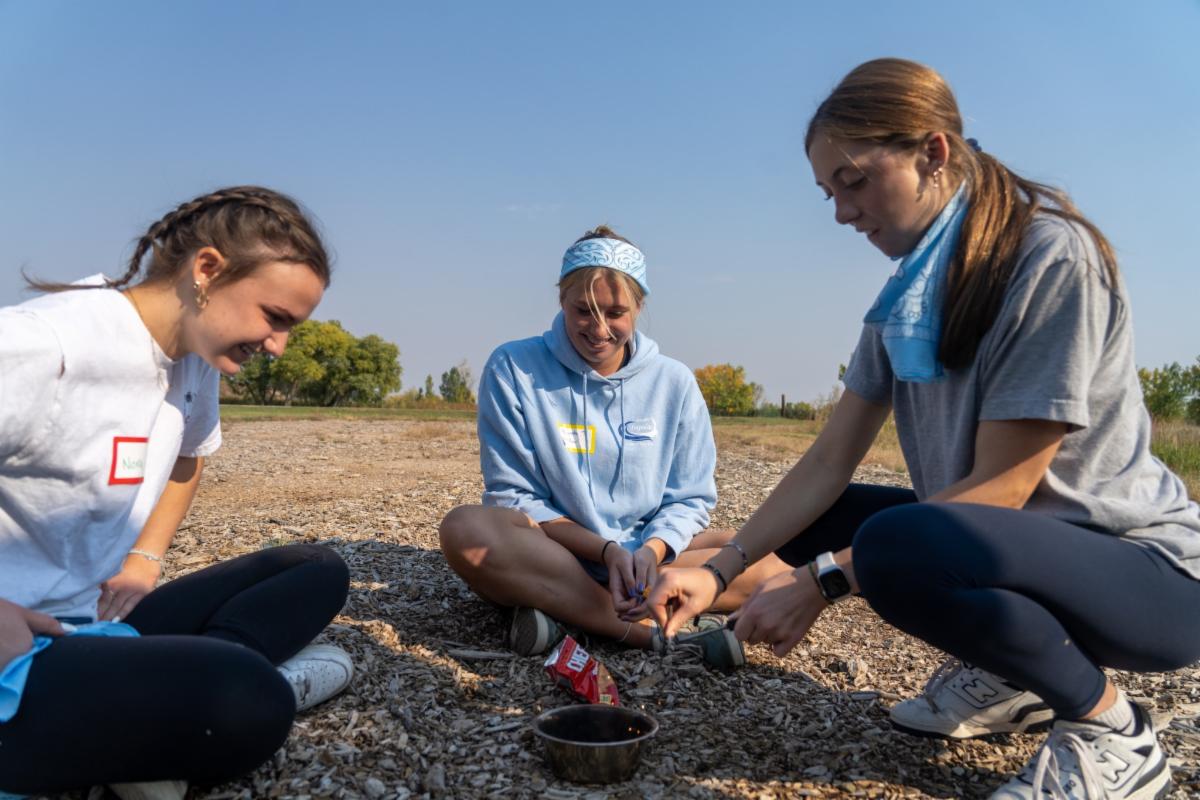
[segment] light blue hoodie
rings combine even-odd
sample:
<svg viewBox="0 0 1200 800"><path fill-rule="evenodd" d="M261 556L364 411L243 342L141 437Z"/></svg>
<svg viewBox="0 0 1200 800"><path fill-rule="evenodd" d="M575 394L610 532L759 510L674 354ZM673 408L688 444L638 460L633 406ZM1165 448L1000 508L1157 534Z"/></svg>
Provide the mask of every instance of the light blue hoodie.
<svg viewBox="0 0 1200 800"><path fill-rule="evenodd" d="M692 372L684 364L660 354L656 342L635 331L629 362L607 378L599 375L578 355L568 338L561 312L544 335L503 344L490 357L481 376L478 421L485 504L519 509L540 524L563 516L633 551L652 536L669 545L668 560L687 548L694 535L707 527L716 496L714 474L716 456L708 411Z"/></svg>

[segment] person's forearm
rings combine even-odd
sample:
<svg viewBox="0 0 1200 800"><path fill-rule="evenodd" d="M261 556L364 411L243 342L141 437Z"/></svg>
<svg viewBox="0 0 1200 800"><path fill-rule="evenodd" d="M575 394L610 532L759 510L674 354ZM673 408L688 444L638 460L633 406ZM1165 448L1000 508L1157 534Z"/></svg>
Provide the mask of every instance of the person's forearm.
<svg viewBox="0 0 1200 800"><path fill-rule="evenodd" d="M577 557L590 561L601 562L601 552L607 540L601 537L596 533L582 526L566 517L562 517L541 523L540 526L547 536L564 547Z"/></svg>
<svg viewBox="0 0 1200 800"><path fill-rule="evenodd" d="M195 496L202 471L203 459L199 457L179 457L158 501L151 512L135 544L134 549L143 550L160 557L164 556L171 543Z"/></svg>
<svg viewBox="0 0 1200 800"><path fill-rule="evenodd" d="M815 443L780 482L765 501L738 532L733 540L745 550L748 562L752 564L782 546L804 530L829 509L845 490L853 474L854 462L826 459ZM729 580L742 571L742 557L733 547L725 547L711 560Z"/></svg>
<svg viewBox="0 0 1200 800"><path fill-rule="evenodd" d="M1006 480L1005 476L982 476L973 473L928 498L928 502L948 502L971 503L1019 509L1023 507L1030 493L1022 483L1010 480Z"/></svg>

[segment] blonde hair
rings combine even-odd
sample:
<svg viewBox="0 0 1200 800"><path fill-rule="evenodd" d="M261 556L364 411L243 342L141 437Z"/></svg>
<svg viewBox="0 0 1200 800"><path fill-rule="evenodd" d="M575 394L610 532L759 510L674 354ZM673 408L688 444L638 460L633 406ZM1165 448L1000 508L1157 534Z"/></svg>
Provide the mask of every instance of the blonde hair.
<svg viewBox="0 0 1200 800"><path fill-rule="evenodd" d="M590 311L597 322L607 335L609 331L607 323L600 312L595 296L595 283L602 278L615 279L634 303L636 311L640 312L644 304L645 292L635 279L625 272L607 267L594 266L577 269L560 278L558 283L559 295L559 303L563 303L567 294L577 289L580 285L584 285L584 295ZM632 245L632 242L616 233L606 225L600 225L581 236L574 244L590 239L601 238L615 239Z"/></svg>
<svg viewBox="0 0 1200 800"><path fill-rule="evenodd" d="M1096 226L1083 216L1063 191L1020 177L991 155L979 151L963 137L962 120L954 95L942 76L930 67L904 59L886 58L867 62L853 69L821 104L808 124L804 147L809 151L817 134L834 139L869 142L898 149L916 149L931 133L944 133L952 151L945 168L951 179L966 181L968 208L956 253L947 274L944 307L944 325L939 347L939 359L949 368L963 368L971 363L981 340L995 321L1016 262L1020 241L1036 213L1048 213L1083 227L1094 240L1110 285L1118 283L1116 259L1110 244Z"/></svg>

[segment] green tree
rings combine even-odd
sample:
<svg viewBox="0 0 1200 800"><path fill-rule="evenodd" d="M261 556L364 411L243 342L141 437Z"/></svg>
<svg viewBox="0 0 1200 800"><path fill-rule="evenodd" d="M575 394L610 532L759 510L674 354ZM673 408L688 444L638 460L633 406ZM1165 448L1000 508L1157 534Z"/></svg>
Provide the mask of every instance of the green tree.
<svg viewBox="0 0 1200 800"><path fill-rule="evenodd" d="M470 387L472 380L472 376L468 364L464 361L458 365L451 367L449 371L442 373L439 389L441 396L446 402L475 404L475 397Z"/></svg>
<svg viewBox="0 0 1200 800"><path fill-rule="evenodd" d="M707 365L696 370L695 377L711 414L723 416L746 416L751 414L755 406L756 397L761 395L761 388L756 384L745 381L745 372L743 367L729 364Z"/></svg>
<svg viewBox="0 0 1200 800"><path fill-rule="evenodd" d="M424 384L424 397L427 399L433 399L434 395L433 379L431 374L427 374Z"/></svg>
<svg viewBox="0 0 1200 800"><path fill-rule="evenodd" d="M258 404L304 404L328 406L343 404L379 405L387 394L399 389L401 373L398 347L375 335L356 338L336 321L323 322L308 320L297 325L292 329L285 352L273 360L262 353L244 363L239 374L228 379L228 383L238 396Z"/></svg>
<svg viewBox="0 0 1200 800"><path fill-rule="evenodd" d="M349 354L350 371L348 400L357 405L380 405L386 396L400 388L402 371L399 362L399 348L395 345L374 334L358 339L352 344Z"/></svg>
<svg viewBox="0 0 1200 800"><path fill-rule="evenodd" d="M245 361L237 374L224 378L235 394L240 398L256 405L268 405L274 402L275 389L272 382L271 367L271 359L264 354L259 354Z"/></svg>
<svg viewBox="0 0 1200 800"><path fill-rule="evenodd" d="M1166 420L1182 418L1188 409L1188 401L1192 391L1192 379L1190 370L1185 371L1179 363L1172 363L1161 368L1149 369L1139 369L1138 374L1146 407L1151 416L1156 419Z"/></svg>

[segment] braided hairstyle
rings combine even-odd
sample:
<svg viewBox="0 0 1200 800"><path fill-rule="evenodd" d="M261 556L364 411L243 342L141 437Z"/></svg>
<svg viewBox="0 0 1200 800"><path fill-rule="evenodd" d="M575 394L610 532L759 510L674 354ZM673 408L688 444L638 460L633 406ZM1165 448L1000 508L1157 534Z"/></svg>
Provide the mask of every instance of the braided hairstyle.
<svg viewBox="0 0 1200 800"><path fill-rule="evenodd" d="M815 136L867 142L903 150L917 149L931 132L945 133L952 155L945 168L952 178L966 181L969 208L946 280L943 332L939 344L939 360L951 369L969 366L983 337L994 323L1016 264L1020 241L1036 213L1058 216L1083 228L1096 244L1104 274L1112 287L1119 281L1116 258L1110 244L1096 226L1084 217L1064 192L1020 176L964 138L962 119L953 93L941 75L928 66L898 58L884 58L863 63L849 73L817 109L809 123L805 140L806 151L811 149Z"/></svg>
<svg viewBox="0 0 1200 800"><path fill-rule="evenodd" d="M331 270L328 254L311 221L295 201L283 194L259 186L238 186L218 190L181 204L152 225L138 241L125 273L120 278L108 280L103 288L122 288L139 283L154 283L174 280L189 256L204 247L214 247L225 257L225 268L213 278L209 287L236 281L267 261L281 261L306 265L329 287ZM27 278L30 287L41 291L52 292L94 287L39 281ZM143 279L134 281L143 270L146 261Z"/></svg>

